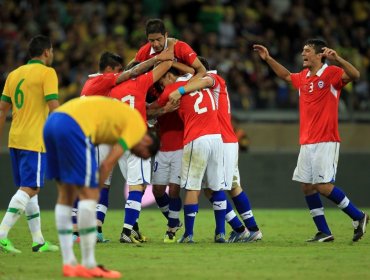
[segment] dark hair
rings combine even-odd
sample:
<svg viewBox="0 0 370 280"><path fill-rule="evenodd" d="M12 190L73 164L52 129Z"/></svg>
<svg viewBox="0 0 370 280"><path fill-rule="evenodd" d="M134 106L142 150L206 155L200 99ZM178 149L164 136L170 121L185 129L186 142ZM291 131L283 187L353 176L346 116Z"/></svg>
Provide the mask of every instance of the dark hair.
<svg viewBox="0 0 370 280"><path fill-rule="evenodd" d="M309 39L305 42L305 46L310 46L314 49L316 54L321 53L323 53L323 48L326 47L327 47L327 43L324 40L320 39ZM325 57L322 57L321 62L325 63Z"/></svg>
<svg viewBox="0 0 370 280"><path fill-rule="evenodd" d="M206 58L202 56L198 56L198 58L203 65L206 69L208 72L210 69L209 64Z"/></svg>
<svg viewBox="0 0 370 280"><path fill-rule="evenodd" d="M173 67L172 67L166 72L167 73L165 74L170 73L176 76L180 76L180 74L179 70Z"/></svg>
<svg viewBox="0 0 370 280"><path fill-rule="evenodd" d="M150 34L156 33L160 33L163 35L165 35L166 31L166 29L163 21L159 19L149 19L146 23L146 36L148 36Z"/></svg>
<svg viewBox="0 0 370 280"><path fill-rule="evenodd" d="M102 54L99 61L99 71L104 71L105 68L109 66L113 68L115 67L123 64L123 58L117 54L106 51L107 52L102 53Z"/></svg>
<svg viewBox="0 0 370 280"><path fill-rule="evenodd" d="M49 37L42 35L37 35L30 40L28 47L28 53L31 59L32 58L40 56L41 56L46 49L51 49L52 47L51 41Z"/></svg>
<svg viewBox="0 0 370 280"><path fill-rule="evenodd" d="M159 150L160 148L160 141L158 136L155 132L151 131L147 131L149 132L147 133L152 140L153 143L148 147L150 152L151 156L155 156Z"/></svg>

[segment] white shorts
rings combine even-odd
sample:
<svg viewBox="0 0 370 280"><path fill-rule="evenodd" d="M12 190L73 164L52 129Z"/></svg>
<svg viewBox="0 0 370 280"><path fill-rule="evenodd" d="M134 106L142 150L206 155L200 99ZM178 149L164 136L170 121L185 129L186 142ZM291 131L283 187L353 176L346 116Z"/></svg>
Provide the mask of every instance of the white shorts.
<svg viewBox="0 0 370 280"><path fill-rule="evenodd" d="M154 170L153 168L152 183L154 185L167 185L170 183L180 185L181 179L181 163L183 150L170 151L166 152L159 151L155 157Z"/></svg>
<svg viewBox="0 0 370 280"><path fill-rule="evenodd" d="M98 144L100 145L96 146L96 160L99 166L106 158L110 152L112 148L112 146L111 145L103 144ZM109 186L111 185L112 175L113 171L111 171L108 176L104 183L105 185Z"/></svg>
<svg viewBox="0 0 370 280"><path fill-rule="evenodd" d="M118 161L121 172L126 181L129 186L138 185L145 185L150 184L151 178L151 159L144 160L127 151Z"/></svg>
<svg viewBox="0 0 370 280"><path fill-rule="evenodd" d="M220 134L215 135L208 135L200 137L184 146L182 161L181 183L181 187L187 190L201 190L203 176L207 184L204 186L215 191L225 190L225 180L223 164L223 144Z"/></svg>
<svg viewBox="0 0 370 280"><path fill-rule="evenodd" d="M301 145L299 156L298 155L297 167L295 168L292 180L297 181L303 183L315 184L322 183L327 183L334 182L335 180L336 173L339 155L340 143L336 142L325 142L321 143Z"/></svg>
<svg viewBox="0 0 370 280"><path fill-rule="evenodd" d="M238 162L239 144L237 143L224 143L223 145L224 167L225 171L225 175L226 189L230 190L239 186L240 186L240 178L238 166Z"/></svg>

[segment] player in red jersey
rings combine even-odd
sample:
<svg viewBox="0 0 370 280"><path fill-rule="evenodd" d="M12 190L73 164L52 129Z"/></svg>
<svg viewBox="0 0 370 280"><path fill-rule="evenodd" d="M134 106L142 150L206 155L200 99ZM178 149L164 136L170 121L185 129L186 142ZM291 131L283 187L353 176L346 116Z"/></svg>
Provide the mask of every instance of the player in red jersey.
<svg viewBox="0 0 370 280"><path fill-rule="evenodd" d="M173 46L175 59L174 65L175 69L177 62L190 66L194 69L196 78L204 76L206 72L205 68L197 57L196 52L186 43L182 41L172 38L168 38L168 34L166 30L165 26L162 20L158 19L149 19L146 24L146 34L148 41L145 45L140 48L135 57L135 61L143 61L148 59L160 53L165 49ZM188 68L186 71L189 72ZM190 73L194 74L193 72Z"/></svg>
<svg viewBox="0 0 370 280"><path fill-rule="evenodd" d="M367 214L359 210L334 183L336 174L340 143L338 128L338 107L341 90L346 84L359 78L360 73L354 66L337 54L335 50L328 48L324 40L310 39L303 46L302 56L304 69L298 73L291 73L283 66L270 56L267 48L261 45L253 45L254 49L264 61L268 64L278 77L293 85L299 92L300 130L300 143L301 147L296 168L293 175L293 180L301 183L308 207L318 230L318 234L306 241L313 242L333 242L334 238L327 224L324 214L324 209L320 198L320 194L326 197L332 201L353 220L354 232L352 241L357 241L364 235L369 218ZM325 58L336 64L339 66L325 64Z"/></svg>
<svg viewBox="0 0 370 280"><path fill-rule="evenodd" d="M141 200L147 184L150 184L151 178L151 163L150 159L146 160L139 158L132 154L128 153L118 161L121 171L124 176L129 187L129 195L126 201L124 223L120 238L120 243L135 243L147 241L145 237L141 235L137 227L137 221L139 217L141 209ZM133 108L137 109L141 114L144 120L146 121L146 95L148 90L154 83L158 81L163 74L172 66L172 60L162 62L151 71L135 78L124 82L118 85L112 89L109 95L111 97L127 103Z"/></svg>
<svg viewBox="0 0 370 280"><path fill-rule="evenodd" d="M262 239L262 234L258 227L253 214L248 197L240 185L240 177L238 165L238 154L239 148L238 141L231 122L231 111L228 92L225 80L214 71L208 71L206 76L201 79L193 80L185 85L184 89L186 93L205 88L210 88L212 91L216 100L218 100L218 117L220 125L224 151L224 164L226 181L226 185L231 186L229 193L237 209L245 224L244 227L232 208L231 203L227 200L226 220L233 229L228 241L229 243L238 242L250 242ZM178 89L169 94L169 99L173 102L177 103L181 96ZM209 70L209 66L208 62L205 58L198 56L204 66ZM211 200L211 195L207 189L205 189L206 196Z"/></svg>
<svg viewBox="0 0 370 280"><path fill-rule="evenodd" d="M196 213L198 212L198 198L202 185L203 177L207 182L206 188L212 189L213 207L216 221L215 242L221 243L225 243L225 229L226 197L223 191L226 188L223 167L223 151L221 133L217 113L217 104L210 90L208 89L203 89L184 96L181 100L178 112L184 124L184 132L181 180L181 187L186 190L184 205L185 233L178 242L183 243L193 243L193 230ZM166 96L174 90L185 85L190 77L179 76L177 69L171 68L159 81L160 85L165 88L163 95Z"/></svg>

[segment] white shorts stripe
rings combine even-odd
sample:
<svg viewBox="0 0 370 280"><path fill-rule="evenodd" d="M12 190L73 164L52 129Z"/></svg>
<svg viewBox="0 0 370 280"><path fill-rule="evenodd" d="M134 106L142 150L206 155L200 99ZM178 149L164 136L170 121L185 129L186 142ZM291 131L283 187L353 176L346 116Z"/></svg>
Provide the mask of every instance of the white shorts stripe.
<svg viewBox="0 0 370 280"><path fill-rule="evenodd" d="M91 158L91 145L89 140L90 139L86 137L85 140L86 148L85 152L86 156L86 162L85 179L85 186L89 186L91 181L91 165L92 167Z"/></svg>
<svg viewBox="0 0 370 280"><path fill-rule="evenodd" d="M340 209L342 209L346 208L349 204L350 203L349 199L345 196L343 200L337 205Z"/></svg>
<svg viewBox="0 0 370 280"><path fill-rule="evenodd" d="M131 200L127 200L125 207L126 208L137 210L137 211L141 211L141 203L137 201Z"/></svg>
<svg viewBox="0 0 370 280"><path fill-rule="evenodd" d="M319 215L324 215L324 208L322 207L320 208L318 208L310 210L310 213L312 217L321 216Z"/></svg>
<svg viewBox="0 0 370 280"><path fill-rule="evenodd" d="M41 154L42 153L38 152L38 159L37 168L36 183L38 187L40 186L41 182L40 180L41 176Z"/></svg>

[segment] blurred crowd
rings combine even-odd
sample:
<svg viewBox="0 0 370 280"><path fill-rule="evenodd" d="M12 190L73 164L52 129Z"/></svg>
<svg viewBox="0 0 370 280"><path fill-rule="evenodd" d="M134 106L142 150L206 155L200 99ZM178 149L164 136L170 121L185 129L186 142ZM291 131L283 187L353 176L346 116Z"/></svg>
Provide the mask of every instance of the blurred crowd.
<svg viewBox="0 0 370 280"><path fill-rule="evenodd" d="M297 92L279 80L275 76L253 51L251 46L255 43L261 43L268 47L272 55L292 72L301 70L302 62L300 54L305 40L312 37L324 38L330 47L352 63L361 71L361 80L346 87L342 106L343 110L370 111L370 2L366 0L322 0L318 1L304 0L181 0L171 1L159 0L83 1L71 0L63 1L53 0L17 1L1 0L0 5L0 86L3 87L7 74L12 70L27 61L27 43L32 36L40 33L51 37L55 53L54 66L59 77L61 101L68 97L78 95L87 75L98 71L98 58L105 49L121 54L126 63L132 59L140 46L146 42L145 23L148 18L160 18L164 20L170 37L175 37L188 43L198 54L207 57L212 68L216 69L227 81L233 109L243 110L296 108L298 100Z"/></svg>

